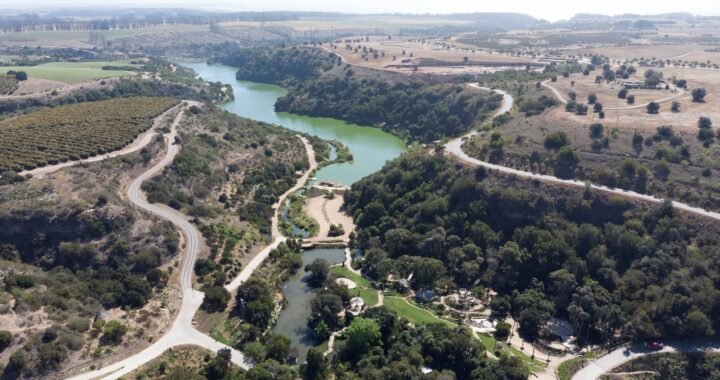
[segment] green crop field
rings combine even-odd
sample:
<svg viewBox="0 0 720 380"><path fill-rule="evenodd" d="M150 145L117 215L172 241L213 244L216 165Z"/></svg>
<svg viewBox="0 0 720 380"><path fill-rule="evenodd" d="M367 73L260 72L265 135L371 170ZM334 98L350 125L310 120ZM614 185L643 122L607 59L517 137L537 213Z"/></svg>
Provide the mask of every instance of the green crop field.
<svg viewBox="0 0 720 380"><path fill-rule="evenodd" d="M117 150L132 142L137 135L151 127L155 117L177 104L177 99L154 97L134 97L76 104L44 109L0 122L0 171L20 171L71 160L77 160Z"/></svg>
<svg viewBox="0 0 720 380"><path fill-rule="evenodd" d="M96 79L133 75L134 73L130 71L112 70L102 70L102 66L118 66L137 67L137 65L130 64L128 60L122 60L120 61L73 62L54 62L33 66L0 66L0 73L5 73L10 70L21 71L25 71L30 78L39 78L70 83Z"/></svg>

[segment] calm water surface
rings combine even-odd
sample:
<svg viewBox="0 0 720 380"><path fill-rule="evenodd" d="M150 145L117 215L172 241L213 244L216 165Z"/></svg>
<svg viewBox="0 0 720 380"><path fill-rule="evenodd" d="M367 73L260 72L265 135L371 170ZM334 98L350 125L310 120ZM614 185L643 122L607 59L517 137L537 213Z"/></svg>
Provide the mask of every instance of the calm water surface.
<svg viewBox="0 0 720 380"><path fill-rule="evenodd" d="M399 156L405 148L403 141L379 129L349 124L336 119L311 117L275 112L274 105L276 100L288 92L279 86L236 80L234 67L219 65L209 65L205 63L180 63L193 69L205 80L230 84L233 88L235 99L221 106L226 110L246 118L280 125L286 128L316 136L329 140L337 140L348 146L354 157L352 162L329 165L318 171L316 177L319 181L332 180L349 186L360 179L381 169L386 162ZM274 331L290 338L299 355L299 363L303 362L309 349L313 346L312 333L307 326L307 321L310 315L310 302L315 292L302 279L308 274L301 269L283 285L283 291L288 303L279 316ZM344 249L313 249L303 253L303 263L307 264L319 257L334 263L342 263L344 256ZM331 159L335 156L334 148L331 148Z"/></svg>

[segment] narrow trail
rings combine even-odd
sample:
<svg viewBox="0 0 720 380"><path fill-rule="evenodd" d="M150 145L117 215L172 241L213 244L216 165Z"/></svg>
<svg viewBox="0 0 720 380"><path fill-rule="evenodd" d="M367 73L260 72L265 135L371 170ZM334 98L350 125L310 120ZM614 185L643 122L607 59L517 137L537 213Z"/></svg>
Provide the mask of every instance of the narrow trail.
<svg viewBox="0 0 720 380"><path fill-rule="evenodd" d="M670 84L672 91L678 91L672 95L659 99L653 101L659 104L667 102L681 97L685 94L685 90ZM550 86L551 80L546 80L541 83L542 86L549 89L560 102L565 105L568 101L561 93L561 92L551 85ZM650 102L645 103L636 105L621 107L609 107L603 109L605 110L629 110L645 108Z"/></svg>
<svg viewBox="0 0 720 380"><path fill-rule="evenodd" d="M170 330L153 344L140 352L112 364L72 377L73 380L116 379L128 374L161 355L170 348L185 345L195 345L214 352L224 348L231 349L231 362L246 370L253 365L241 352L215 340L195 329L192 324L194 316L202 303L204 294L192 288L192 277L194 265L198 252L198 244L200 240L200 232L188 221L189 217L166 206L149 203L141 190L142 183L160 172L173 161L180 147L174 143L178 125L183 115L181 111L173 123L170 133L164 135L168 149L162 160L135 179L127 190L127 196L135 205L173 223L182 233L185 246L179 278L180 287L183 293L182 305ZM310 169L300 178L295 186L282 195L275 205L275 213L272 220L273 243L261 251L226 288L230 291L234 290L260 266L271 250L287 239L278 231L278 207L287 196L303 186L317 166L313 148L307 139L300 137L306 149L310 163Z"/></svg>
<svg viewBox="0 0 720 380"><path fill-rule="evenodd" d="M79 164L97 162L125 155L136 152L147 146L153 140L156 135L157 129L164 118L168 115L183 107L182 103L171 108L155 118L153 122L153 126L141 134L128 145L121 149L106 154L79 160L69 161L53 165L49 165L30 170L23 171L17 174L24 176L29 175L40 178L64 168L74 166ZM177 116L173 122L175 127L179 120Z"/></svg>
<svg viewBox="0 0 720 380"><path fill-rule="evenodd" d="M256 255L241 271L232 281L225 286L226 290L233 292L245 281L246 281L268 256L271 251L276 248L281 243L287 241L287 237L282 234L279 229L279 215L283 205L288 196L293 193L304 187L311 174L317 169L318 165L311 143L304 137L298 136L304 144L309 161L309 169L297 180L296 185L285 192L273 206L274 212L271 224L271 230L273 242Z"/></svg>

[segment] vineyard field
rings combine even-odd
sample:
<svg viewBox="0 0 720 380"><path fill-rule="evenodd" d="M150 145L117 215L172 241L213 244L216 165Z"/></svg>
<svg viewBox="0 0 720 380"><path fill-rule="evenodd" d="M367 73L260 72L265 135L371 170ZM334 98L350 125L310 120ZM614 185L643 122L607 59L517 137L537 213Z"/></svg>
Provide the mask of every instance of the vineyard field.
<svg viewBox="0 0 720 380"><path fill-rule="evenodd" d="M131 97L76 104L44 109L0 122L0 171L21 171L72 160L82 159L118 150L129 144L141 133L152 127L155 118L178 103L177 99L154 97Z"/></svg>

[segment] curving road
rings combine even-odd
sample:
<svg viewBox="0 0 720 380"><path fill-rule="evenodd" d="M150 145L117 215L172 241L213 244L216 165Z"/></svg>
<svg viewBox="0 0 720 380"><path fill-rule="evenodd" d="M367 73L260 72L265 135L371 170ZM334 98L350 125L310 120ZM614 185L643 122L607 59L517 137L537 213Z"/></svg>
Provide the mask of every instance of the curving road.
<svg viewBox="0 0 720 380"><path fill-rule="evenodd" d="M665 200L649 195L638 193L637 192L593 184L583 181L568 179L563 179L549 175L538 174L494 164L471 157L462 151L462 145L465 139L477 134L477 131L472 131L463 136L452 140L445 144L446 151L458 157L460 160L472 165L485 167L502 173L509 174L522 178L542 181L547 183L582 188L589 187L594 190L647 202L659 204ZM688 205L684 203L673 201L672 205L677 209L697 215L715 220L720 221L720 213L709 211L701 208ZM503 105L493 116L494 118L507 112L512 108L513 102L513 98L507 93L501 90L494 89L494 91L503 95ZM475 83L470 86L485 90L492 91L492 89L481 87Z"/></svg>
<svg viewBox="0 0 720 380"><path fill-rule="evenodd" d="M193 267L198 254L199 233L196 228L189 223L186 216L168 207L149 203L141 190L142 183L158 173L171 163L179 150L179 146L173 143L177 134L177 127L184 114L180 111L173 122L170 133L163 135L168 148L165 155L159 162L135 179L129 187L126 194L129 200L142 209L169 221L181 230L185 245L185 250L180 271L179 280L183 298L181 307L171 329L157 341L142 351L125 359L104 367L70 378L74 380L107 379L116 379L133 371L142 365L162 355L166 350L176 346L185 345L196 345L214 351L224 348L231 349L231 361L235 364L246 369L250 367L250 363L241 352L214 340L195 329L192 325L192 319L202 303L204 294L192 288L192 279Z"/></svg>
<svg viewBox="0 0 720 380"><path fill-rule="evenodd" d="M302 188L318 166L312 146L308 140L304 137L298 136L302 141L305 147L309 162L310 167L297 181L295 186L286 191L273 206L274 212L271 222L271 231L273 242L256 255L241 271L230 283L225 286L226 290L233 292L245 281L250 277L253 272L257 269L268 256L271 251L276 248L281 243L288 240L280 231L278 227L279 212L288 196Z"/></svg>
<svg viewBox="0 0 720 380"><path fill-rule="evenodd" d="M73 161L69 161L53 165L49 165L33 169L20 172L18 174L23 176L30 175L37 178L41 178L48 174L50 174L66 167L74 166L83 163L89 163L101 161L111 158L126 155L140 150L148 145L156 137L157 128L165 117L183 106L182 103L169 109L158 116L154 119L152 127L138 136L128 145L121 149L106 154Z"/></svg>
<svg viewBox="0 0 720 380"><path fill-rule="evenodd" d="M670 84L672 91L677 91L677 93L667 97L656 100L653 101L656 103L662 103L679 98L685 94L685 90ZM559 90L549 84L552 80L546 80L541 83L543 87L547 88L552 91L556 98L563 104L567 104L568 102L560 92ZM650 102L645 103L631 106L619 107L613 107L603 108L603 110L627 110L638 109L647 107Z"/></svg>
<svg viewBox="0 0 720 380"><path fill-rule="evenodd" d="M662 350L650 350L639 344L631 345L633 346L619 348L595 360L587 361L584 368L574 374L572 380L594 380L600 378L603 374L612 370L628 362L646 355L661 353L669 353L680 352L684 353L693 352L720 352L720 344L716 343L692 342L675 342L666 344Z"/></svg>
<svg viewBox="0 0 720 380"><path fill-rule="evenodd" d="M649 195L587 183L582 181L562 179L552 176L533 173L493 164L470 157L462 149L463 142L468 138L478 133L476 131L472 131L461 137L452 140L445 144L446 151L454 155L463 162L473 165L483 167L522 178L542 181L546 183L583 188L589 187L594 190L653 203L662 203L663 200ZM638 344L631 347L627 354L624 348L616 350L592 362L574 376L572 380L596 379L606 372L638 357L658 352L648 350ZM720 352L720 345L710 345L703 343L682 342L666 346L661 352L672 352L707 351ZM720 213L709 211L682 203L673 201L672 204L674 208L700 216L720 221ZM507 92L495 89L494 91L503 95L503 106L492 116L494 118L510 111L513 105L513 98ZM472 87L493 92L492 88L481 87L477 84L469 84Z"/></svg>

